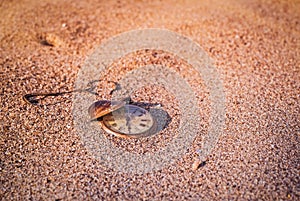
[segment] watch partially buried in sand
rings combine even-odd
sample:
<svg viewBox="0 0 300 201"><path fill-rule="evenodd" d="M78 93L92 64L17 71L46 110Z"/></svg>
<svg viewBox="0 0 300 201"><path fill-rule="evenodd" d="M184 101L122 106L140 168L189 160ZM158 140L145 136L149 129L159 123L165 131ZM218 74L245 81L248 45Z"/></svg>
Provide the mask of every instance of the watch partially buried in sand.
<svg viewBox="0 0 300 201"><path fill-rule="evenodd" d="M98 120L106 133L112 134L118 137L129 138L135 138L146 137L155 133L157 128L156 122L150 112L143 108L132 104L128 104L124 101L117 101L101 100L94 103L89 107L88 112L92 120Z"/></svg>
<svg viewBox="0 0 300 201"><path fill-rule="evenodd" d="M128 138L133 138L146 137L151 135L157 132L157 125L155 120L149 111L141 107L137 106L133 104L126 104L126 100L117 101L101 100L95 102L89 107L88 112L92 120L98 120L103 128L107 133L112 134L119 137ZM93 91L96 86L94 84L101 80L97 80L89 82L90 87L83 89L78 89L70 91L59 92L41 93L35 93L27 94L22 97L24 101L30 104L36 105L40 105L40 101L41 101L50 96L57 96L79 92L88 92L97 95L97 93ZM112 94L116 90L118 90L119 86L117 82L109 81L115 84L115 88L109 93Z"/></svg>

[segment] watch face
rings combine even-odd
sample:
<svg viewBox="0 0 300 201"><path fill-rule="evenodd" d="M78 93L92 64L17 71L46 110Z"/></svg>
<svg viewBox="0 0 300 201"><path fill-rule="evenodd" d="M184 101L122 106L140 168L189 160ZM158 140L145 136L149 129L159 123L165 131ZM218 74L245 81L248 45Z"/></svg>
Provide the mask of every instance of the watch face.
<svg viewBox="0 0 300 201"><path fill-rule="evenodd" d="M156 127L156 123L151 115L148 111L143 108L133 105L125 105L125 106L108 114L103 116L102 125L105 131L114 135L121 137L131 137L135 138L148 136L155 133Z"/></svg>

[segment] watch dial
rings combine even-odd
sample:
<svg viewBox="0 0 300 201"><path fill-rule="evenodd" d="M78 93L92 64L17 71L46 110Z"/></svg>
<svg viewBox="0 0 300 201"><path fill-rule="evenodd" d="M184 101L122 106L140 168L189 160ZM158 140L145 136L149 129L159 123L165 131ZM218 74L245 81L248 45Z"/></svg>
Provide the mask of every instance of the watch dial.
<svg viewBox="0 0 300 201"><path fill-rule="evenodd" d="M104 116L103 117L103 128L108 132L117 135L125 135L122 137L138 137L145 136L153 134L155 125L156 125L154 120L149 112L143 108L133 105L125 105L125 106Z"/></svg>

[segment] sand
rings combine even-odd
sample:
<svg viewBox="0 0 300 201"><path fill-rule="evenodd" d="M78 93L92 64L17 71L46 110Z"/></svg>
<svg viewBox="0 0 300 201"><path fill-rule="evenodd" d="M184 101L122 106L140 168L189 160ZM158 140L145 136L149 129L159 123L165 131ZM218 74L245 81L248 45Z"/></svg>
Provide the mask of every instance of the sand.
<svg viewBox="0 0 300 201"><path fill-rule="evenodd" d="M149 3L145 1L37 1L32 0L16 1L0 1L0 78L1 82L0 139L0 176L1 180L0 197L4 200L300 200L300 146L299 142L300 124L299 111L300 73L299 48L300 26L299 1L192 1L153 1ZM22 96L29 93L73 90L78 72L85 66L85 62L98 46L113 36L124 32L144 28L164 28L183 35L198 43L212 60L222 80L225 95L226 117L222 134L203 164L195 170L191 169L204 139L209 130L209 119L213 113L209 97L210 93L202 78L187 62L167 52L155 51L142 51L128 55L112 64L111 70L104 72L105 80L100 82L97 89L99 94L95 99L110 99L109 91L114 87L107 80L119 80L127 72L138 67L151 64L167 66L180 74L190 86L196 96L197 115L201 116L196 132L197 136L183 154L170 165L165 166L158 170L141 174L118 171L109 167L90 150L76 129L73 114L75 104L72 95L67 95L45 99L40 106L30 105L22 100ZM160 102L171 119L166 128L157 135L147 139L120 139L107 134L101 135L116 147L133 154L154 153L176 138L181 118L185 111L181 109L175 95L161 86L149 86L138 89L132 96L135 101Z"/></svg>

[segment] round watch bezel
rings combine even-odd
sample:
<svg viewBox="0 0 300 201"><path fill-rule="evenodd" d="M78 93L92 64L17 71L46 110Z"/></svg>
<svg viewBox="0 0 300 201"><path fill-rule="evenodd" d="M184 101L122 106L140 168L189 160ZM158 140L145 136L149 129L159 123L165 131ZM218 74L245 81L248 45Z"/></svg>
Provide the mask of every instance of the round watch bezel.
<svg viewBox="0 0 300 201"><path fill-rule="evenodd" d="M130 134L125 133L121 132L115 131L115 129L111 129L105 122L105 116L110 115L112 114L110 113L103 116L101 122L100 122L102 127L106 133L108 133L118 137L125 138L136 138L147 137L152 135L155 134L157 128L157 124L155 120L149 111L144 108L134 105L130 104L126 104L122 108L118 108L121 109L124 107L133 107L138 108L144 111L149 114L149 115L152 119L153 124L152 125L150 128L145 131L140 133Z"/></svg>

